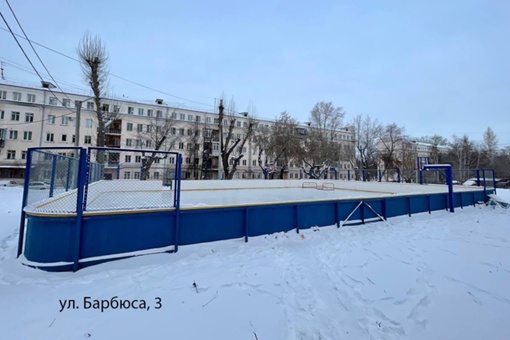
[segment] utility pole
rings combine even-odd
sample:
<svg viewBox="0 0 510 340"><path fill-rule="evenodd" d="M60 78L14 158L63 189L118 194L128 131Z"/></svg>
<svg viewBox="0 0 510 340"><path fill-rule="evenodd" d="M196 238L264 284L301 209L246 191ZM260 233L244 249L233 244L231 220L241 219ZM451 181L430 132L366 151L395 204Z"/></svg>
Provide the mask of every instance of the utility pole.
<svg viewBox="0 0 510 340"><path fill-rule="evenodd" d="M223 101L224 100L220 99L219 110L219 120L218 118L219 123L220 145L220 151L218 169L218 179L220 180L222 179L222 175L223 155L224 151L223 138L223 128L224 110Z"/></svg>
<svg viewBox="0 0 510 340"><path fill-rule="evenodd" d="M75 130L75 140L74 145L75 147L79 147L79 136L81 115L81 111L82 101L78 100L75 100L76 113Z"/></svg>

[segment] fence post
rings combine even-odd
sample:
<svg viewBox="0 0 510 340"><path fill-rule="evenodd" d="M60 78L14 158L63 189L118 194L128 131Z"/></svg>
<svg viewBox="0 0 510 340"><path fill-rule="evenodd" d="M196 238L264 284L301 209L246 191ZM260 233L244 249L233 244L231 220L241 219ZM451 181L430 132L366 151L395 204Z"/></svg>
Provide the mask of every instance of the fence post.
<svg viewBox="0 0 510 340"><path fill-rule="evenodd" d="M446 180L448 184L448 199L450 208L450 212L454 212L453 190L452 179L452 170L451 166L447 166L446 169Z"/></svg>
<svg viewBox="0 0 510 340"><path fill-rule="evenodd" d="M28 148L27 152L26 167L24 175L24 187L22 201L21 212L20 227L19 231L18 242L17 257L21 256L23 246L24 238L25 221L26 215L24 208L26 206L28 197L30 177L31 172L32 158L32 153L34 149Z"/></svg>
<svg viewBox="0 0 510 340"><path fill-rule="evenodd" d="M76 225L74 237L74 258L73 271L75 272L79 269L79 264L81 245L81 238L83 218L83 212L85 208L85 204L84 200L85 196L85 187L87 180L87 159L89 159L87 150L81 147L80 152L78 174L77 196L76 209Z"/></svg>
<svg viewBox="0 0 510 340"><path fill-rule="evenodd" d="M487 189L486 176L485 169L482 169L483 180L484 196L484 202L487 202Z"/></svg>
<svg viewBox="0 0 510 340"><path fill-rule="evenodd" d="M496 187L496 180L495 173L494 169L490 169L491 173L492 171L492 175L494 190L494 194L497 194L496 189L497 185Z"/></svg>
<svg viewBox="0 0 510 340"><path fill-rule="evenodd" d="M55 181L56 172L56 168L57 158L59 156L53 155L52 160L52 171L50 181L49 198L53 197Z"/></svg>
<svg viewBox="0 0 510 340"><path fill-rule="evenodd" d="M400 183L401 183L401 173L399 168L397 168L397 182Z"/></svg>
<svg viewBox="0 0 510 340"><path fill-rule="evenodd" d="M88 189L88 185L90 181L90 169L91 165L90 162L90 158L91 148L89 148L86 153L85 168L85 176L84 189L83 196L84 194L83 201L83 210L86 210L87 204ZM80 157L79 174L81 170L81 156L80 154ZM78 177L78 181L79 183L79 179Z"/></svg>
<svg viewBox="0 0 510 340"><path fill-rule="evenodd" d="M71 185L70 183L71 179L71 171L72 169L71 164L72 158L68 158L67 174L66 181L66 192L68 191Z"/></svg>
<svg viewBox="0 0 510 340"><path fill-rule="evenodd" d="M177 163L176 167L177 177L175 181L175 192L176 190L175 211L176 216L175 219L175 242L174 249L176 253L178 250L180 226L180 202L181 180L182 157L183 155L179 154L177 156Z"/></svg>

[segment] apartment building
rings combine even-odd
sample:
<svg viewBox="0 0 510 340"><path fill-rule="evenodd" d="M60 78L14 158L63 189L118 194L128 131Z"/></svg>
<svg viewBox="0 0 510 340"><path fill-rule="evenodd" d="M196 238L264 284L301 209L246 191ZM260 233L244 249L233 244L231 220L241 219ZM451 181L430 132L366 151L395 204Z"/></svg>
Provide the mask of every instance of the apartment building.
<svg viewBox="0 0 510 340"><path fill-rule="evenodd" d="M76 145L83 147L94 146L97 132L97 121L94 101L90 96L73 93L63 93L51 88L51 84L44 82L40 88L6 84L0 84L0 179L14 178L23 179L28 147L72 147ZM183 154L182 177L193 179L215 179L221 176L220 151L220 139L217 113L172 107L165 104L162 99L156 99L153 103L111 98L102 100L101 109L107 118L106 127L106 146L112 148L136 149L141 151L154 149L159 137L154 134L165 134L165 145L161 150L174 151ZM144 160L140 153L110 152L106 160L106 169L105 176L112 178L116 176L126 179L136 179L141 177L140 168ZM250 138L243 147L237 147L232 156L244 155L237 167L237 171L234 178L244 179L263 178L263 170L258 163L258 150L254 138ZM175 156L156 161L151 167L149 178L159 179L170 169L175 169ZM244 115L237 115L233 138L242 138L246 132L251 117ZM291 161L291 165L285 172L285 178L291 179L304 177L301 165ZM342 143L354 140L353 132L346 129L338 133L338 142ZM269 128L273 122L257 119L256 129L262 127ZM76 135L77 114L77 105L81 106L78 133ZM339 167L347 169L350 165L348 161L338 161ZM228 124L228 120L224 120L225 128ZM74 156L71 150L67 156Z"/></svg>

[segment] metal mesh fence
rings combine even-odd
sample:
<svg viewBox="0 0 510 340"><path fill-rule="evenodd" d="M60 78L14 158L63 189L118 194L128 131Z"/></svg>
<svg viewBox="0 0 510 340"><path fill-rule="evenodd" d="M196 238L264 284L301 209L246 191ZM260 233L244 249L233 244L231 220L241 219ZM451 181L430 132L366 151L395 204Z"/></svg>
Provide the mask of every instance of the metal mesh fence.
<svg viewBox="0 0 510 340"><path fill-rule="evenodd" d="M88 155L89 166L88 183L85 198L85 211L110 211L132 209L157 209L175 207L174 181L176 177L177 161L177 154L166 152L157 152L142 150L120 149L100 149L90 148Z"/></svg>
<svg viewBox="0 0 510 340"><path fill-rule="evenodd" d="M29 150L30 167L28 170L28 189L26 195L26 205L32 207L37 207L38 211L47 211L67 212L72 213L76 211L77 198L76 192L78 176L79 158L80 149L71 149L59 148L57 149L45 149ZM52 201L51 207L47 202Z"/></svg>

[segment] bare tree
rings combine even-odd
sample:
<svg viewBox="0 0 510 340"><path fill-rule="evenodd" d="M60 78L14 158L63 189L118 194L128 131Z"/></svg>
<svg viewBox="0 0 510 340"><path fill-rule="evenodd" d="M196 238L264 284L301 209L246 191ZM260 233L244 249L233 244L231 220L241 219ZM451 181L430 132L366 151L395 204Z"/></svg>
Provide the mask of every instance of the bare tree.
<svg viewBox="0 0 510 340"><path fill-rule="evenodd" d="M285 111L276 118L269 129L262 128L260 133L266 135L259 139L259 153L258 162L264 173L272 176L280 171L280 178L283 178L283 174L288 168L290 159L294 158L296 154L297 146L299 142L297 131L298 122ZM261 157L264 151L267 161L263 164Z"/></svg>
<svg viewBox="0 0 510 340"><path fill-rule="evenodd" d="M354 119L353 124L355 135L355 140L356 162L355 166L358 170L365 169L376 169L378 161L379 153L377 146L377 142L382 134L383 129L382 126L377 119L372 119L370 115L357 115ZM358 172L356 176L360 176Z"/></svg>
<svg viewBox="0 0 510 340"><path fill-rule="evenodd" d="M460 170L471 169L478 169L480 161L480 157L479 146L466 135L461 136L463 137L458 137L454 135L453 137L453 141L451 144L452 150L451 148L450 154L455 163L455 167ZM467 180L471 176L467 173L462 173L460 176L460 180L463 181Z"/></svg>
<svg viewBox="0 0 510 340"><path fill-rule="evenodd" d="M244 154L242 151L247 141L252 136L256 121L251 117L247 118L247 126L240 128L236 126L237 119L236 114L235 102L231 100L226 114L223 104L223 99L220 100L219 108L218 125L220 137L220 154L225 179L232 179L237 169L239 163ZM243 136L238 137L236 133ZM232 159L232 166L230 163L230 159ZM238 152L234 153L237 147ZM224 125L224 121L227 121L226 125ZM242 135L239 131L243 131Z"/></svg>
<svg viewBox="0 0 510 340"><path fill-rule="evenodd" d="M196 121L190 126L188 126L187 131L186 156L188 163L187 169L191 177L195 179L199 179L200 161L199 155L200 145L200 139L201 133L203 129L201 124L198 120L194 120Z"/></svg>
<svg viewBox="0 0 510 340"><path fill-rule="evenodd" d="M404 129L398 126L394 123L387 125L383 128L382 133L380 137L380 157L384 167L383 174L384 175L388 169L392 169L396 167L397 162L398 158L398 148L401 148L404 137Z"/></svg>
<svg viewBox="0 0 510 340"><path fill-rule="evenodd" d="M169 136L175 135L173 132L175 121L175 111L170 115L167 108L167 110L164 114L163 111L158 111L156 115L150 118L149 124L147 124L146 129L138 132L138 135L142 145L139 145L154 150L169 151L172 147L174 140L172 139L169 140ZM162 153L152 152L147 152L147 155L144 155L142 167L142 173L141 180L148 180L150 175L150 170L153 164L161 159L165 159L167 155L162 156Z"/></svg>
<svg viewBox="0 0 510 340"><path fill-rule="evenodd" d="M494 159L497 154L497 149L498 141L496 135L493 130L489 127L488 127L484 133L483 137L482 148L483 151L487 160L487 163L486 161L488 167L493 167L494 165Z"/></svg>
<svg viewBox="0 0 510 340"><path fill-rule="evenodd" d="M87 32L82 38L77 50L84 78L91 88L93 93L96 116L98 122L96 144L97 146L101 147L105 146L105 119L101 103L101 98L104 97L108 81L108 57L104 43L99 36L93 36ZM103 153L98 153L97 158L98 163L104 163Z"/></svg>
<svg viewBox="0 0 510 340"><path fill-rule="evenodd" d="M341 107L336 107L330 102L321 101L315 105L310 114L310 120L307 124L309 127L305 138L297 146L296 155L298 160L301 164L306 165L309 169L302 168L309 178L321 178L329 168L331 164L336 162L339 158L339 144L336 139L339 128L340 130L345 113Z"/></svg>

